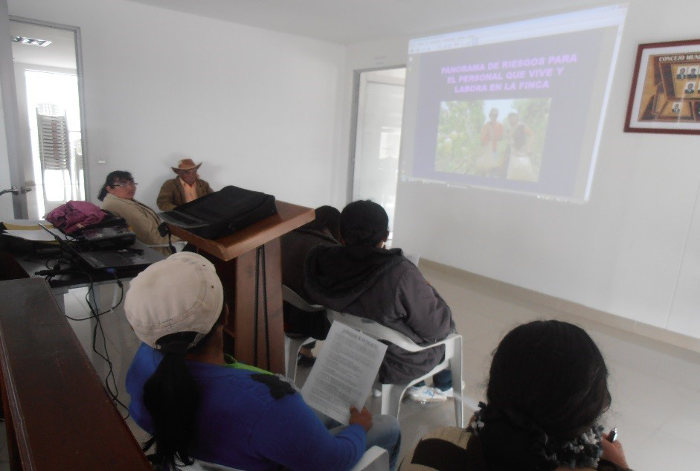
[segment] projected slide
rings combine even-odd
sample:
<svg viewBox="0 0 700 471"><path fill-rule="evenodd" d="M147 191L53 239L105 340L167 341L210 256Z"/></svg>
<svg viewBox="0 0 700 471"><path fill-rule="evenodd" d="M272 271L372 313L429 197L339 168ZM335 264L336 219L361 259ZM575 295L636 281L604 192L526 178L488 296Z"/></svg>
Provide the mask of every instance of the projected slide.
<svg viewBox="0 0 700 471"><path fill-rule="evenodd" d="M539 178L551 99L547 98L528 99L455 101L442 102L440 106L434 171L441 172L503 178L510 180L537 182Z"/></svg>
<svg viewBox="0 0 700 471"><path fill-rule="evenodd" d="M604 115L625 9L621 7L606 7L597 9L458 33L414 40L409 45L401 171L402 181L424 180L455 185L488 187L567 199L586 200L590 191Z"/></svg>

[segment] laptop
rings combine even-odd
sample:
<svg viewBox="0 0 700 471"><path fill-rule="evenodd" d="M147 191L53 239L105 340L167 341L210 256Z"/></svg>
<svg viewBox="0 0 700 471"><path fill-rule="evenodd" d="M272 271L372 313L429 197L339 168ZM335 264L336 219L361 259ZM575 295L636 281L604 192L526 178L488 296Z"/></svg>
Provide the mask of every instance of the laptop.
<svg viewBox="0 0 700 471"><path fill-rule="evenodd" d="M104 250L86 250L78 243L66 239L41 223L39 225L53 236L58 242L62 249L79 259L90 267L95 270L117 270L117 275L123 274L125 276L144 269L149 265L165 258L163 254L149 247L137 240L131 246L118 249Z"/></svg>
<svg viewBox="0 0 700 471"><path fill-rule="evenodd" d="M77 252L77 256L92 268L97 270L114 269L118 270L122 269L139 270L144 269L149 265L165 258L163 254L153 249L138 241L137 241L130 247L112 250L99 250L81 251Z"/></svg>

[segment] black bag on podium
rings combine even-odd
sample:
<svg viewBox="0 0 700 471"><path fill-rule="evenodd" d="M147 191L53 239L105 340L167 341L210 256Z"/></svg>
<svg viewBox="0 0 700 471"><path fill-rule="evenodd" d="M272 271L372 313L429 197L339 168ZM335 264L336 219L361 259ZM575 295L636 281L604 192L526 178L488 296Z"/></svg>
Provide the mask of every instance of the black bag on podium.
<svg viewBox="0 0 700 471"><path fill-rule="evenodd" d="M274 196L233 186L227 186L218 191L177 207L173 210L160 213L161 218L167 223L181 227L201 237L209 239L216 239L232 233L270 216L277 214L277 210Z"/></svg>

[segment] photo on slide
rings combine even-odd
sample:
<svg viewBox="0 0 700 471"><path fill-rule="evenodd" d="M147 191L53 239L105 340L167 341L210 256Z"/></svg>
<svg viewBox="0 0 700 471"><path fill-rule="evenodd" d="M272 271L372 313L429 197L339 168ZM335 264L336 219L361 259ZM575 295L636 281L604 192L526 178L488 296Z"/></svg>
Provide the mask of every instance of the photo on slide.
<svg viewBox="0 0 700 471"><path fill-rule="evenodd" d="M450 101L441 101L440 106L434 170L440 172L469 175L518 181L537 182L539 178L546 134L549 121L551 98L519 98L517 99Z"/></svg>

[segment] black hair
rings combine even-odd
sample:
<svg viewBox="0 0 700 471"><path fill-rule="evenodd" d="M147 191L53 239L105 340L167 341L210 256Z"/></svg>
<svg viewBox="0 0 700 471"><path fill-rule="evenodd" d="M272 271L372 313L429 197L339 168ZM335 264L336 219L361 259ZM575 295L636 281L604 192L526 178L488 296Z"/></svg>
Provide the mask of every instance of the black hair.
<svg viewBox="0 0 700 471"><path fill-rule="evenodd" d="M321 231L326 230L337 240L340 240L340 211L333 206L326 205L315 208L315 219L312 221L304 225L303 228L317 230Z"/></svg>
<svg viewBox="0 0 700 471"><path fill-rule="evenodd" d="M131 173L127 171L113 171L108 174L102 187L98 195L98 200L103 201L107 193L107 187L113 188L116 183L121 182L126 182L133 181L133 177Z"/></svg>
<svg viewBox="0 0 700 471"><path fill-rule="evenodd" d="M553 450L594 427L596 421L609 406L611 400L607 385L608 372L601 352L587 333L577 326L562 321L550 320L530 322L515 328L505 336L494 353L487 390L488 405L485 412L483 429L479 434L487 461L492 470L509 469L516 465L525 469L555 469L557 464L546 460L542 450Z"/></svg>
<svg viewBox="0 0 700 471"><path fill-rule="evenodd" d="M185 362L185 354L201 352L215 331L215 327L222 324L226 310L225 304L221 313L211 330L194 345L190 347L197 334L193 332L180 332L163 336L156 342L163 357L157 368L144 385L143 396L144 404L152 419L154 430L152 438L144 444L144 452L155 443L155 454L149 458L156 465L169 469L175 469L176 458L184 464L192 464L192 452L196 443L197 418L200 400L200 391Z"/></svg>
<svg viewBox="0 0 700 471"><path fill-rule="evenodd" d="M387 237L388 233L388 216L385 210L377 203L367 200L359 200L349 204L343 209L340 219L340 233L346 246L375 246Z"/></svg>

